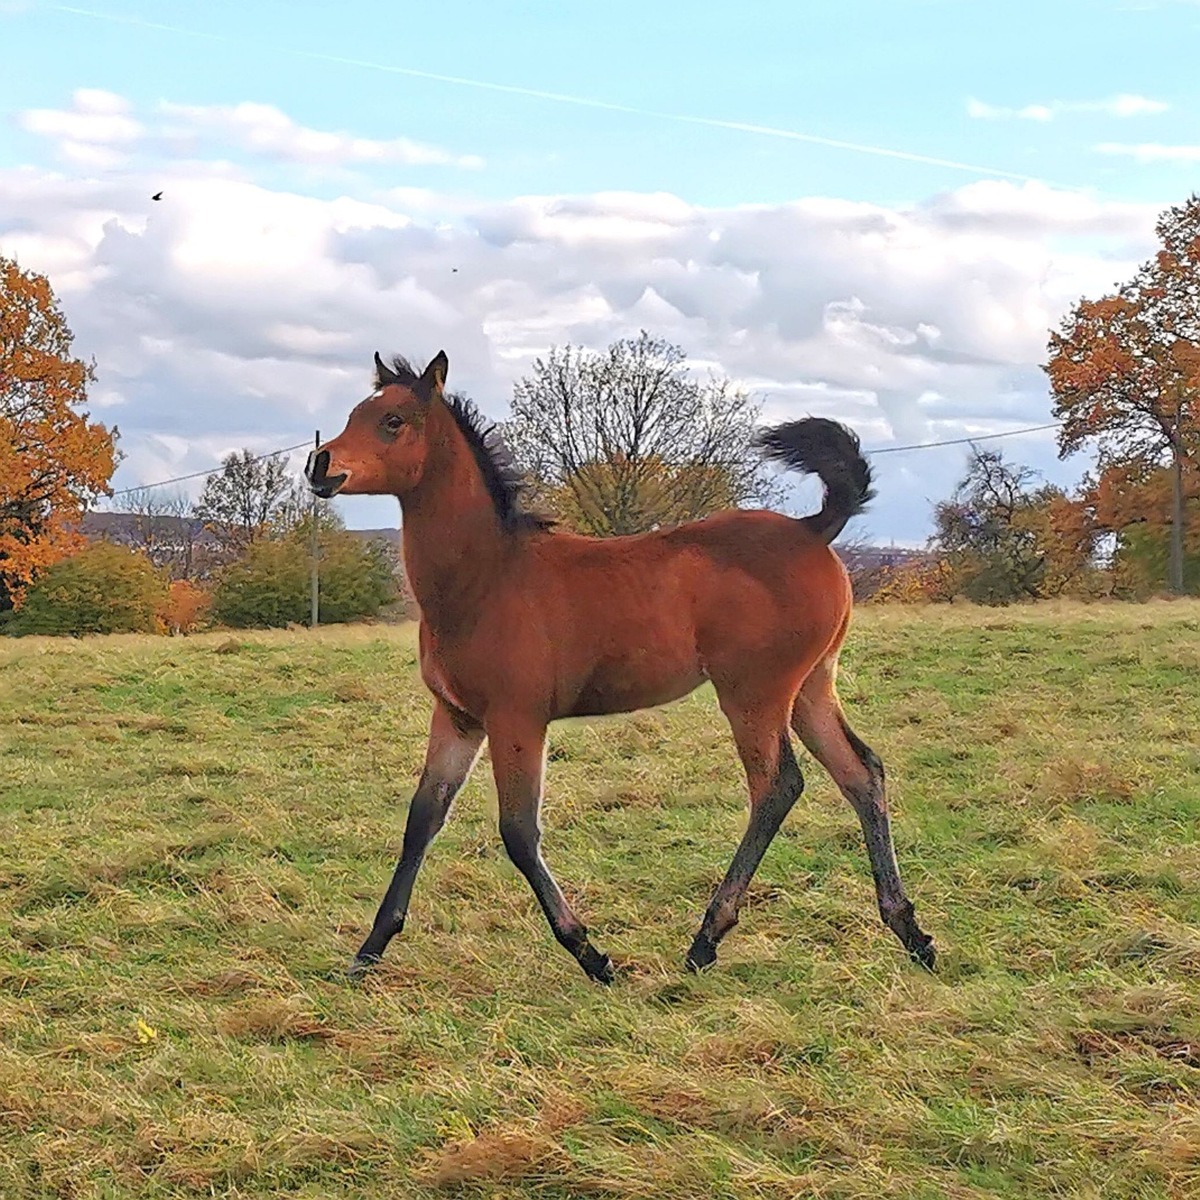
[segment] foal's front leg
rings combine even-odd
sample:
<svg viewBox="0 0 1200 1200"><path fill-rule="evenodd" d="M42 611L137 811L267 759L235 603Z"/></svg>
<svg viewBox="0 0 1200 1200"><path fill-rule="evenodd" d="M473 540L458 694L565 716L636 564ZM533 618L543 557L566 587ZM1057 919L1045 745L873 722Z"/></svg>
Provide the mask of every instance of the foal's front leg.
<svg viewBox="0 0 1200 1200"><path fill-rule="evenodd" d="M544 772L546 727L534 723L500 722L488 725L488 739L498 793L500 833L509 857L527 880L542 908L558 942L572 954L589 977L598 982L607 984L613 982L614 972L608 956L597 951L589 941L587 930L570 907L541 855L540 809Z"/></svg>
<svg viewBox="0 0 1200 1200"><path fill-rule="evenodd" d="M469 775L478 757L484 737L483 728L462 713L450 709L439 701L433 713L424 770L410 804L401 856L370 933L357 954L349 970L355 976L380 959L389 941L403 929L413 885L427 848L444 824L453 799Z"/></svg>

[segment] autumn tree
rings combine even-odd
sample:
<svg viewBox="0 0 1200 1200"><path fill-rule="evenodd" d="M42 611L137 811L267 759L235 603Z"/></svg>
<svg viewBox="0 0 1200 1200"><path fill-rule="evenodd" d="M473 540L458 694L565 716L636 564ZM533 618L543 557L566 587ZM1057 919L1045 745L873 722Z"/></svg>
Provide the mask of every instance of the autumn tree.
<svg viewBox="0 0 1200 1200"><path fill-rule="evenodd" d="M176 579L171 581L156 615L157 624L165 632L174 635L192 633L204 623L212 604L212 592L187 579Z"/></svg>
<svg viewBox="0 0 1200 1200"><path fill-rule="evenodd" d="M1101 580L1097 565L1098 548L1102 532L1095 519L1094 511L1085 497L1069 495L1055 485L1043 484L1035 489L1019 516L1019 523L1032 533L1043 559L1040 598L1046 598L1069 594L1095 594L1109 590Z"/></svg>
<svg viewBox="0 0 1200 1200"><path fill-rule="evenodd" d="M20 268L14 261L0 257L0 613L12 608L39 573L80 543L74 528L88 505L106 490L115 466L115 432L92 420L84 409L87 385L94 379L92 367L72 354L73 336L46 277Z"/></svg>
<svg viewBox="0 0 1200 1200"><path fill-rule="evenodd" d="M1088 507L1050 485L1035 486L1036 474L1025 467L1007 462L998 451L975 449L968 470L951 499L936 505L932 546L946 568L944 581L952 592L980 603L995 604L1060 595L1090 568L1095 554L1096 532Z"/></svg>
<svg viewBox="0 0 1200 1200"><path fill-rule="evenodd" d="M1087 498L1098 529L1111 536L1113 544L1112 560L1115 589L1124 594L1143 596L1159 591L1168 583L1170 572L1170 547L1176 489L1173 469L1166 467L1147 468L1142 464L1122 463L1108 466L1087 484ZM1200 458L1190 457L1184 460L1180 488L1184 509L1182 571L1184 591L1200 591Z"/></svg>
<svg viewBox="0 0 1200 1200"><path fill-rule="evenodd" d="M915 604L950 601L954 597L955 578L953 570L947 561L939 557L929 557L907 561L885 571L877 588L867 601L874 604Z"/></svg>
<svg viewBox="0 0 1200 1200"><path fill-rule="evenodd" d="M1059 438L1061 458L1094 441L1101 470L1117 467L1149 474L1157 466L1168 464L1173 478L1169 584L1175 592L1182 592L1185 511L1183 480L1185 462L1200 455L1200 196L1192 196L1185 204L1165 210L1155 227L1161 248L1117 293L1094 300L1081 300L1050 339L1047 365L1056 415L1062 422Z"/></svg>
<svg viewBox="0 0 1200 1200"><path fill-rule="evenodd" d="M618 340L599 353L570 345L552 348L514 388L512 415L503 432L519 463L532 479L537 500L578 530L597 535L621 535L693 519L720 509L752 502L768 503L778 497L778 486L751 445L760 406L725 378L695 379L682 349L643 331L637 338Z"/></svg>
<svg viewBox="0 0 1200 1200"><path fill-rule="evenodd" d="M259 457L245 448L240 454L234 453L226 457L221 470L208 476L194 511L214 537L221 542L227 554L236 556L265 535L281 503L288 496L292 485L285 455L278 453Z"/></svg>

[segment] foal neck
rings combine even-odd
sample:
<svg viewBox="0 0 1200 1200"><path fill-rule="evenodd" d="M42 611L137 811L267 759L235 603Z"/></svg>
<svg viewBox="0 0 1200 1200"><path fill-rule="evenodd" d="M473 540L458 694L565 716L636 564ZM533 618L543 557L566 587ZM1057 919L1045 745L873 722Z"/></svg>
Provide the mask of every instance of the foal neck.
<svg viewBox="0 0 1200 1200"><path fill-rule="evenodd" d="M426 419L426 459L419 484L399 498L402 509L402 538L406 575L425 620L435 632L446 633L471 621L483 604L511 546L513 535L506 530L466 439L446 405L435 401Z"/></svg>

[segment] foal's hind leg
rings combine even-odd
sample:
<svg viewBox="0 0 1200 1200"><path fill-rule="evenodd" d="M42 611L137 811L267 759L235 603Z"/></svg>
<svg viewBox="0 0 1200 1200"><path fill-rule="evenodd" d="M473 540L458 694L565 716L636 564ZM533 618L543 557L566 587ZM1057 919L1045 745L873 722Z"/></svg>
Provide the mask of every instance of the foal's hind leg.
<svg viewBox="0 0 1200 1200"><path fill-rule="evenodd" d="M786 704L776 712L769 707L735 705L722 696L721 703L730 723L748 780L751 810L747 828L724 878L714 893L686 959L686 967L694 972L715 962L717 944L738 921L738 910L746 890L766 850L786 816L803 790L803 778L794 756L786 728Z"/></svg>
<svg viewBox="0 0 1200 1200"><path fill-rule="evenodd" d="M923 932L916 921L913 905L905 893L895 856L890 827L883 765L877 755L851 731L837 698L834 679L837 660L828 659L817 666L798 694L792 710L792 726L808 750L821 762L858 815L862 827L875 883L880 916L909 952L913 960L932 971L936 955L931 937Z"/></svg>
<svg viewBox="0 0 1200 1200"><path fill-rule="evenodd" d="M614 971L608 956L597 951L588 938L588 931L571 908L541 855L540 807L544 773L546 726L513 718L488 724L488 737L498 795L500 833L510 859L526 878L545 914L557 941L574 956L586 974L594 981L607 984L614 980Z"/></svg>
<svg viewBox="0 0 1200 1200"><path fill-rule="evenodd" d="M389 941L402 931L414 882L427 848L444 824L454 797L468 776L480 752L484 735L483 729L463 714L454 712L438 701L433 714L424 770L409 807L401 857L370 934L358 952L350 969L353 976L380 959Z"/></svg>

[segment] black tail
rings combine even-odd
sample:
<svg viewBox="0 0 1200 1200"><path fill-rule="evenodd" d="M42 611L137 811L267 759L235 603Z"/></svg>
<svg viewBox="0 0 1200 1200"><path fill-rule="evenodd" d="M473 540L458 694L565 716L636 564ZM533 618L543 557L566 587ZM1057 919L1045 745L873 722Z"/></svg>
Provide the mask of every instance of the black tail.
<svg viewBox="0 0 1200 1200"><path fill-rule="evenodd" d="M828 544L838 536L851 518L861 512L874 496L870 466L861 452L858 436L844 425L826 418L809 418L763 429L755 435L755 445L767 459L781 462L796 470L817 475L823 482L826 495L820 512L804 519L811 529Z"/></svg>

